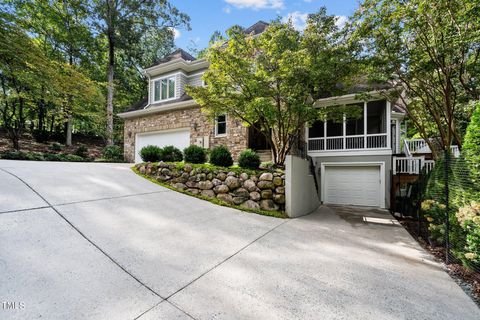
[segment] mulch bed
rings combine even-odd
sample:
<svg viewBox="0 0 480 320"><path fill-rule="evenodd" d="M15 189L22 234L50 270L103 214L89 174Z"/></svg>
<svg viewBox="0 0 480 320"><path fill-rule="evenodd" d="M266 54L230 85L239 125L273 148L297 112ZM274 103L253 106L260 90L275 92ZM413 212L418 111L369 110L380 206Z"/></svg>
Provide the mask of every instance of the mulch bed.
<svg viewBox="0 0 480 320"><path fill-rule="evenodd" d="M480 273L469 269L457 262L452 262L448 264L444 264L452 277L462 288L477 304L480 308ZM421 223L420 232L420 236L418 222L410 218L397 218L397 219L404 227L419 243L422 247L432 254L435 258L443 263L445 262L445 247L435 246L427 242L421 235L427 235L427 223Z"/></svg>

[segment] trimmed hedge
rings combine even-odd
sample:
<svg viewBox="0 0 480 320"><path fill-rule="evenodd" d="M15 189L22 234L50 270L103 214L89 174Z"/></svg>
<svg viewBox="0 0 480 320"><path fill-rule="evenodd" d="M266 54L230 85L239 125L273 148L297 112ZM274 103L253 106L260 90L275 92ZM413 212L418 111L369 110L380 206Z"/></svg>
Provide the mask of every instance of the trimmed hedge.
<svg viewBox="0 0 480 320"><path fill-rule="evenodd" d="M162 149L161 154L161 161L170 162L179 162L183 160L183 155L180 149L177 148L171 145L170 146L166 146Z"/></svg>
<svg viewBox="0 0 480 320"><path fill-rule="evenodd" d="M207 152L205 149L195 145L192 145L184 149L184 158L185 162L189 163L198 164L202 164L206 162L207 158Z"/></svg>
<svg viewBox="0 0 480 320"><path fill-rule="evenodd" d="M239 166L243 168L254 169L260 168L259 167L261 162L260 159L259 155L254 151L250 149L245 149L247 150L242 151L239 157Z"/></svg>
<svg viewBox="0 0 480 320"><path fill-rule="evenodd" d="M149 145L142 148L139 153L142 160L142 161L147 162L157 162L161 160L162 154L162 150L160 147L153 145Z"/></svg>
<svg viewBox="0 0 480 320"><path fill-rule="evenodd" d="M224 146L220 145L212 149L210 153L210 157L209 162L214 165L219 166L225 167L229 167L233 165L233 159L231 154L229 150Z"/></svg>

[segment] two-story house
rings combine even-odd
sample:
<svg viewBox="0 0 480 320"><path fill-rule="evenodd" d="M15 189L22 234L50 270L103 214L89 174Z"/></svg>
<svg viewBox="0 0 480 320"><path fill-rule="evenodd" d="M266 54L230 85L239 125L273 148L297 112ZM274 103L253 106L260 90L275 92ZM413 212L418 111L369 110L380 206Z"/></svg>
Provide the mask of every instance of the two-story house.
<svg viewBox="0 0 480 320"><path fill-rule="evenodd" d="M201 77L210 64L204 59L196 59L182 49L178 49L152 66L143 70L149 84L148 97L132 106L125 112L117 115L124 119L124 156L127 161L140 162L139 152L143 146L152 144L161 146L173 145L182 150L189 145L193 144L208 148L220 145L227 146L236 160L239 153L247 148L252 148L260 152L265 160L269 160L268 145L262 135L251 128L247 128L241 125L241 122L226 115L219 115L215 121L211 121L201 112L200 107L194 100L185 93L185 85L198 86L204 85ZM268 24L260 21L245 30L246 33L255 35L264 31Z"/></svg>
<svg viewBox="0 0 480 320"><path fill-rule="evenodd" d="M319 100L314 105L319 108L325 106L354 104L361 108L363 117L353 120L345 119L343 123L317 121L309 128L305 128L305 137L308 147L308 155L312 157L317 168L319 192L319 197L323 203L361 205L388 208L390 203L391 178L393 154L400 153L400 123L404 115L393 103L385 100L374 91L369 94L371 101L358 101L356 93ZM202 75L208 67L208 62L203 59L197 59L180 49L143 71L149 82L148 97L118 116L125 120L124 133L124 153L127 161L140 162L139 152L143 146L152 144L160 146L173 145L181 149L193 144L208 148L220 145L226 146L236 160L242 150L249 148L269 154L269 147L262 135L249 128L243 126L241 122L227 115L219 115L214 121L210 120L202 113L198 104L185 93L185 85L203 85ZM264 31L268 24L259 22L245 31L251 34L258 34Z"/></svg>

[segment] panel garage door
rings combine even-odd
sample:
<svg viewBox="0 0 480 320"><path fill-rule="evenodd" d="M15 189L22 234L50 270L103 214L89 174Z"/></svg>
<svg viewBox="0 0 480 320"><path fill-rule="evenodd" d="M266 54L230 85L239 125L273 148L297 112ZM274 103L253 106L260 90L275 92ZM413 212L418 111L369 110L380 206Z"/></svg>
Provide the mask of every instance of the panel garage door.
<svg viewBox="0 0 480 320"><path fill-rule="evenodd" d="M139 155L140 150L145 146L150 145L155 145L161 147L172 145L182 150L190 145L190 128L181 128L183 129L173 130L159 131L150 133L136 134L135 153L135 163L141 162L141 159Z"/></svg>
<svg viewBox="0 0 480 320"><path fill-rule="evenodd" d="M324 189L324 203L354 205L369 206L373 206L377 207L381 206L381 187L380 166L325 166Z"/></svg>

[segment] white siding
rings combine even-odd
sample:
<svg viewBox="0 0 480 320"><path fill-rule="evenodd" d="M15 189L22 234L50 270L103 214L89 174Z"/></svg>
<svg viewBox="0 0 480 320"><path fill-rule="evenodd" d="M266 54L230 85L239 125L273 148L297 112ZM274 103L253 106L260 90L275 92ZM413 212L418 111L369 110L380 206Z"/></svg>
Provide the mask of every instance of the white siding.
<svg viewBox="0 0 480 320"><path fill-rule="evenodd" d="M185 86L187 82L187 77L183 74L177 74L176 86L176 92L177 98L180 98L185 92Z"/></svg>
<svg viewBox="0 0 480 320"><path fill-rule="evenodd" d="M191 86L199 86L203 85L202 78L203 73L199 73L201 74L197 74L190 76L189 76L187 84Z"/></svg>

